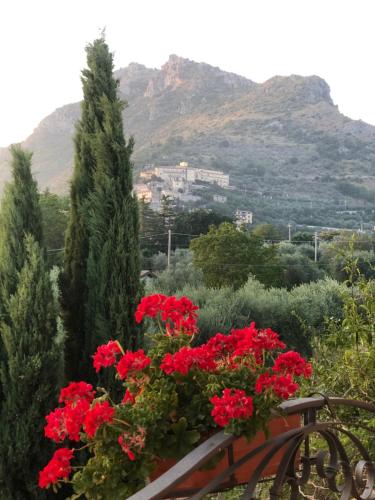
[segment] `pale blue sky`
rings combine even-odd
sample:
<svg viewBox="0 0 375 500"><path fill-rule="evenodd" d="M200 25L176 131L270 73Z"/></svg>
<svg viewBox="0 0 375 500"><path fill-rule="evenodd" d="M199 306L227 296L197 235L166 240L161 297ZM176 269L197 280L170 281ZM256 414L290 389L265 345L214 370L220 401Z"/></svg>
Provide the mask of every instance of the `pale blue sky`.
<svg viewBox="0 0 375 500"><path fill-rule="evenodd" d="M375 124L375 67L374 63L375 37L375 0L104 0L0 0L0 147L25 139L45 116L57 107L81 99L80 69L85 65L84 46L98 35L100 28L105 26L109 45L114 52L116 67L124 66L133 61L152 67L160 67L172 53L198 61L202 61L245 76L260 83L276 74L320 75L329 83L334 101L345 115Z"/></svg>

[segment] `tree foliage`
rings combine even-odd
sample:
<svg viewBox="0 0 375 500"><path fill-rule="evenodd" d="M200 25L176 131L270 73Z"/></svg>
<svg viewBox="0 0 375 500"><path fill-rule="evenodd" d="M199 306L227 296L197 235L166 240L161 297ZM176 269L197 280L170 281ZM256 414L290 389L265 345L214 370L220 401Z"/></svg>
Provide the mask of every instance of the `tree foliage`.
<svg viewBox="0 0 375 500"><path fill-rule="evenodd" d="M134 320L134 313L140 297L140 270L138 204L132 193L132 165L130 159L133 147L132 138L126 143L124 138L121 112L124 105L117 97L114 101L103 97L102 104L104 112L103 129L96 134L96 146L97 167L94 176L94 188L90 196L89 241L89 251L87 265L87 281L88 295L86 313L85 355L88 360L98 345L111 339L117 339L129 349L135 348L140 342Z"/></svg>
<svg viewBox="0 0 375 500"><path fill-rule="evenodd" d="M69 201L67 197L59 196L57 194L50 192L48 189L40 194L39 200L42 214L44 243L48 253L48 260L49 266L61 265L63 261L63 251L66 228L67 228L69 209Z"/></svg>
<svg viewBox="0 0 375 500"><path fill-rule="evenodd" d="M51 450L43 435L44 424L42 417L55 401L58 387L62 381L62 364L63 338L58 336L57 323L57 304L52 292L49 274L44 261L43 250L30 234L25 239L25 258L24 265L19 274L18 286L7 302L7 320L0 323L0 330L7 361L6 367L2 372L2 382L7 389L1 410L1 430L0 475L4 498L24 500L34 498L44 497L37 487L36 480L37 472L47 459Z"/></svg>
<svg viewBox="0 0 375 500"><path fill-rule="evenodd" d="M207 233L191 241L190 247L193 253L193 264L203 272L204 281L207 286L217 288L225 286L231 286L236 289L246 282L250 274L255 275L262 283L271 284L279 269L276 259L276 249L272 246L266 246L254 235L245 231L237 229L233 224L223 223L217 228L212 226Z"/></svg>
<svg viewBox="0 0 375 500"><path fill-rule="evenodd" d="M7 184L1 204L0 227L0 266L1 296L5 299L16 291L18 274L22 268L26 257L25 234L32 234L37 242L42 243L42 219L36 182L32 179L31 168L32 153L22 150L20 146L16 145L11 147L12 164L12 182Z"/></svg>
<svg viewBox="0 0 375 500"><path fill-rule="evenodd" d="M65 245L64 274L62 282L64 318L68 335L66 352L67 374L72 379L82 375L82 360L86 359L84 352L90 355L97 344L111 337L121 339L129 346L135 343L132 331L134 310L139 294L138 218L136 203L132 195L132 168L130 157L133 146L132 140L125 144L121 114L124 104L117 96L118 81L113 78L113 58L103 36L86 47L88 68L82 72L83 94L81 117L75 134L75 161L71 192L71 210Z"/></svg>

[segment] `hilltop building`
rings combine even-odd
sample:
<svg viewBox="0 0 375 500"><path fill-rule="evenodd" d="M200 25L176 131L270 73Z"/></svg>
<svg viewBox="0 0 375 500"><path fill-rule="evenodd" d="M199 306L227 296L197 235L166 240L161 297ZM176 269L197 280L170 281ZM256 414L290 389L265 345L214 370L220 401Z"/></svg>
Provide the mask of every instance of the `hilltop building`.
<svg viewBox="0 0 375 500"><path fill-rule="evenodd" d="M253 221L253 213L250 211L248 211L237 209L235 215L235 224L239 227L242 225L251 225Z"/></svg>
<svg viewBox="0 0 375 500"><path fill-rule="evenodd" d="M143 198L148 202L157 210L160 205L160 199L163 194L167 195L175 199L179 199L184 202L199 200L198 196L192 194L192 189L195 185L196 189L201 181L210 184L215 184L222 188L229 189L229 175L221 171L190 167L187 162L182 162L178 165L172 166L153 166L147 165L147 169L143 170L140 174L140 178L143 183L134 185L134 191L139 199ZM226 203L226 197L218 195L216 200L222 203Z"/></svg>

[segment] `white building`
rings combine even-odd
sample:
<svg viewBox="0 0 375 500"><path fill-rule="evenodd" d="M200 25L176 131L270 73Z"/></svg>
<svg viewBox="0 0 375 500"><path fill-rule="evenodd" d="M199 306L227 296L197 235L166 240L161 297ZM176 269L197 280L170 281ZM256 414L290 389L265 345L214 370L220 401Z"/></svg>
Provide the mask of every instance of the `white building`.
<svg viewBox="0 0 375 500"><path fill-rule="evenodd" d="M213 195L213 199L215 202L222 203L226 203L227 201L227 197L225 196L220 195L216 194Z"/></svg>
<svg viewBox="0 0 375 500"><path fill-rule="evenodd" d="M235 215L235 222L237 226L252 224L253 218L253 213L249 211L241 210L237 209Z"/></svg>
<svg viewBox="0 0 375 500"><path fill-rule="evenodd" d="M133 190L139 200L143 199L145 202L150 203L152 200L152 192L147 185L141 184L135 184L134 186L134 190Z"/></svg>

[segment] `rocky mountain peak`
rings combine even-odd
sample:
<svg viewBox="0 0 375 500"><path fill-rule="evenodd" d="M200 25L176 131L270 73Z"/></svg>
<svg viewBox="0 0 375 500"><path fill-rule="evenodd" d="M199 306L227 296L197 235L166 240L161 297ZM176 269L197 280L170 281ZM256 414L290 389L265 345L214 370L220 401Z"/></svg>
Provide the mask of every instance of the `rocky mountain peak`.
<svg viewBox="0 0 375 500"><path fill-rule="evenodd" d="M225 92L241 88L249 88L255 85L254 82L236 74L223 71L219 68L205 63L198 63L188 59L172 54L167 61L162 67L160 72L149 83L146 94L149 98L157 95L166 90L174 90L182 86L185 91L199 90L206 89L216 91L220 90Z"/></svg>
<svg viewBox="0 0 375 500"><path fill-rule="evenodd" d="M276 76L268 80L261 85L263 93L272 98L284 99L290 102L303 105L316 104L323 101L333 106L333 102L330 95L330 90L329 86L324 79L314 75L305 77L297 75L293 75L289 76Z"/></svg>

